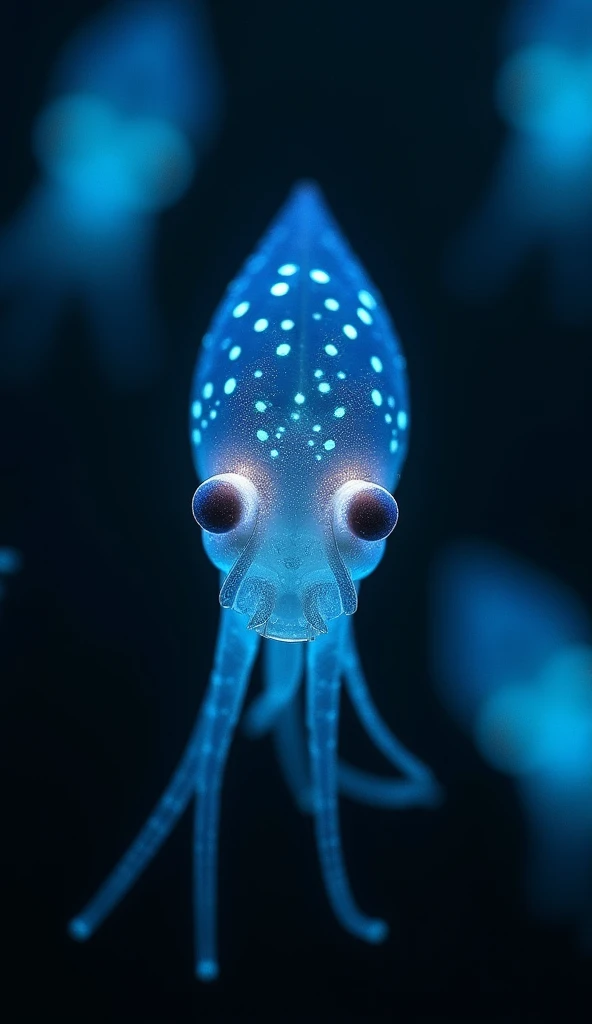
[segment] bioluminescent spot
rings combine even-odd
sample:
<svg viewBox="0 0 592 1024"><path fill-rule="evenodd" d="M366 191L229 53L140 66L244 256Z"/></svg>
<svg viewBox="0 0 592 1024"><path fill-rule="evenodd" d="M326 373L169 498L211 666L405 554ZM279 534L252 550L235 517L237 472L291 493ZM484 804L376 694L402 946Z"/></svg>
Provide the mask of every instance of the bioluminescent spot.
<svg viewBox="0 0 592 1024"><path fill-rule="evenodd" d="M250 307L250 302L246 301L241 302L233 309L232 314L234 318L240 318L244 316L248 311Z"/></svg>
<svg viewBox="0 0 592 1024"><path fill-rule="evenodd" d="M592 320L592 244L592 203L590 199L590 168L592 164L592 16L588 0L516 0L504 25L501 60L493 96L498 113L507 124L506 142L484 197L447 254L445 273L451 288L474 301L489 301L507 287L523 265L544 257L543 273L548 277L550 301L558 318L583 324Z"/></svg>
<svg viewBox="0 0 592 1024"><path fill-rule="evenodd" d="M261 378L263 374L261 370L257 369L259 370L255 370L253 375L254 375L255 378Z"/></svg>
<svg viewBox="0 0 592 1024"><path fill-rule="evenodd" d="M278 273L283 276L291 276L297 272L299 268L294 264L285 264L278 268Z"/></svg>
<svg viewBox="0 0 592 1024"><path fill-rule="evenodd" d="M224 393L228 395L232 394L236 387L237 382L235 378L230 378L225 382L224 387Z"/></svg>
<svg viewBox="0 0 592 1024"><path fill-rule="evenodd" d="M276 354L281 357L287 356L291 350L291 345L283 343L276 347Z"/></svg>
<svg viewBox="0 0 592 1024"><path fill-rule="evenodd" d="M362 308L358 308L356 312L359 318L364 324L369 325L373 324L373 319L370 313L366 309Z"/></svg>
<svg viewBox="0 0 592 1024"><path fill-rule="evenodd" d="M407 415L404 410L400 410L397 414L397 424L398 428L402 430L406 429L407 425Z"/></svg>
<svg viewBox="0 0 592 1024"><path fill-rule="evenodd" d="M332 298L327 298L324 302L325 307L329 310L333 311L337 311L340 307L339 306L339 302Z"/></svg>
<svg viewBox="0 0 592 1024"><path fill-rule="evenodd" d="M41 372L47 361L67 309L79 307L87 329L79 333L89 338L102 371L115 386L132 387L149 382L162 363L165 333L154 290L154 247L160 214L183 196L193 180L219 120L219 80L203 5L185 0L137 0L133 3L112 3L85 22L57 55L42 106L32 128L32 148L40 173L28 197L0 235L0 335L0 375L14 379Z"/></svg>
<svg viewBox="0 0 592 1024"><path fill-rule="evenodd" d="M358 298L362 305L371 310L375 309L377 304L375 300L371 294L366 290L362 290L358 292Z"/></svg>
<svg viewBox="0 0 592 1024"><path fill-rule="evenodd" d="M230 349L229 354L229 360L234 361L238 359L241 353L241 346L235 345Z"/></svg>
<svg viewBox="0 0 592 1024"><path fill-rule="evenodd" d="M378 373L382 372L383 367L382 362L377 356L372 356L370 360L371 365L373 370Z"/></svg>
<svg viewBox="0 0 592 1024"><path fill-rule="evenodd" d="M286 294L289 290L289 285L285 282L278 282L271 287L270 291L273 296L280 297Z"/></svg>
<svg viewBox="0 0 592 1024"><path fill-rule="evenodd" d="M375 406L380 407L383 401L382 395L380 391L375 388L371 393L371 399Z"/></svg>
<svg viewBox="0 0 592 1024"><path fill-rule="evenodd" d="M342 327L343 332L349 339L353 339L357 338L357 331L355 327L351 324L347 324Z"/></svg>
<svg viewBox="0 0 592 1024"><path fill-rule="evenodd" d="M338 355L338 350L335 345L331 344L327 344L324 349L326 354L332 357Z"/></svg>
<svg viewBox="0 0 592 1024"><path fill-rule="evenodd" d="M253 330L258 333L265 331L269 325L269 321L264 318L260 318L255 322Z"/></svg>
<svg viewBox="0 0 592 1024"><path fill-rule="evenodd" d="M294 320L289 319L282 320L280 325L282 329L287 331L293 329L295 325Z"/></svg>
<svg viewBox="0 0 592 1024"><path fill-rule="evenodd" d="M290 309L307 309L329 279L335 301L345 308L372 285L338 229L314 184L298 186L220 304L196 366L191 399L202 403L205 416L219 399L218 416L192 450L201 483L193 498L193 515L203 531L204 549L223 577L219 598L222 609L211 678L197 723L179 766L150 819L119 865L71 925L71 935L87 939L129 890L169 834L193 796L196 801L194 857L197 976L205 982L217 977L217 872L220 795L228 750L241 713L259 644L264 644L264 691L249 707L244 725L252 736L273 730L282 770L298 807L313 816L321 870L330 904L341 925L358 938L374 944L386 938L387 924L359 910L350 888L340 842L338 793L372 805L392 808L435 803L439 792L430 771L398 742L376 711L363 674L352 627L360 581L377 567L397 518L397 504L391 494L405 458L404 442L394 456L389 447L389 430L364 396L369 372L367 344L353 338L339 358L348 376L309 387L328 339L326 325L305 315L295 329L291 359L278 359L277 325ZM393 778L375 777L338 759L339 693L342 680L366 732L397 771ZM384 382L403 410L408 408L407 382L397 337L383 305L371 344L383 367ZM220 343L231 334L241 351L241 375L231 401L223 397L228 378L228 358ZM251 318L235 318L237 293L257 313L274 308L272 329L254 331ZM276 273L291 278L288 295L270 296ZM255 394L251 366L260 366L266 391ZM305 677L306 723L299 704ZM275 420L260 428L262 411ZM320 268L309 273L295 273L298 266ZM268 448L271 433L279 446Z"/></svg>
<svg viewBox="0 0 592 1024"><path fill-rule="evenodd" d="M576 596L547 574L493 546L468 542L449 546L440 556L434 568L432 587L432 658L434 675L443 700L492 767L514 777L529 831L528 867L525 872L526 891L535 910L547 917L576 925L584 946L588 949L592 922L592 678L592 632L588 613Z"/></svg>
<svg viewBox="0 0 592 1024"><path fill-rule="evenodd" d="M330 277L324 270L316 269L311 270L309 275L312 280L317 283L325 284L330 281Z"/></svg>
<svg viewBox="0 0 592 1024"><path fill-rule="evenodd" d="M192 403L192 416L197 419L201 416L202 410L202 404L198 399Z"/></svg>
<svg viewBox="0 0 592 1024"><path fill-rule="evenodd" d="M318 379L322 378L324 375L324 371L320 369L316 369L314 372L314 377Z"/></svg>

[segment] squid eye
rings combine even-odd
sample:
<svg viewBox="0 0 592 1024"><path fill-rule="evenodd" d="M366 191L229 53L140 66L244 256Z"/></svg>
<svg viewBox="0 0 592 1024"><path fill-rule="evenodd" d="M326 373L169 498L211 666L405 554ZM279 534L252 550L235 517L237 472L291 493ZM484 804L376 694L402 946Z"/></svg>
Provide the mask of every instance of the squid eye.
<svg viewBox="0 0 592 1024"><path fill-rule="evenodd" d="M395 527L398 519L398 506L392 495L381 486L363 481L351 481L339 488L334 498L337 521L357 538L364 541L380 541L386 539Z"/></svg>
<svg viewBox="0 0 592 1024"><path fill-rule="evenodd" d="M256 489L249 480L237 474L220 474L205 481L200 485L193 496L192 507L193 515L197 523L208 533L221 534L227 533L244 524L256 514L258 502Z"/></svg>

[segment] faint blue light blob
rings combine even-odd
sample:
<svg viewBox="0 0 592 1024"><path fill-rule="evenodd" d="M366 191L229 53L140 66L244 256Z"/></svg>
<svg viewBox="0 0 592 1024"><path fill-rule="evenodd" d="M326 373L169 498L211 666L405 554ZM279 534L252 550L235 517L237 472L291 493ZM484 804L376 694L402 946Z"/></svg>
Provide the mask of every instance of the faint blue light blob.
<svg viewBox="0 0 592 1024"><path fill-rule="evenodd" d="M20 571L22 567L22 557L20 553L17 549L10 547L0 547L0 574L5 575L13 575Z"/></svg>
<svg viewBox="0 0 592 1024"><path fill-rule="evenodd" d="M291 350L291 346L287 343L283 343L276 347L276 354L281 357L287 356Z"/></svg>
<svg viewBox="0 0 592 1024"><path fill-rule="evenodd" d="M239 318L245 315L248 311L250 307L250 303L247 301L243 301L236 306L233 310L232 316L236 318Z"/></svg>
<svg viewBox="0 0 592 1024"><path fill-rule="evenodd" d="M330 282L330 277L325 271L318 269L312 269L309 274L310 277L314 282L324 284Z"/></svg>
<svg viewBox="0 0 592 1024"><path fill-rule="evenodd" d="M296 273L299 268L294 264L285 264L278 268L278 273L283 276L291 276Z"/></svg>

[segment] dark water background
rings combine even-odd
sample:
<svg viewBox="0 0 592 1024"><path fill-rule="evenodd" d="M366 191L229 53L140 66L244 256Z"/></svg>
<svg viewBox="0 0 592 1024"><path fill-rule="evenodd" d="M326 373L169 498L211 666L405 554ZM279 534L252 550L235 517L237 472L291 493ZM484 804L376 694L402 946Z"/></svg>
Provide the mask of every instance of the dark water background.
<svg viewBox="0 0 592 1024"><path fill-rule="evenodd" d="M1 624L2 882L3 1012L6 1020L146 1021L313 1020L515 1021L589 1019L592 977L568 930L541 925L530 917L521 892L525 829L512 782L487 767L439 704L429 677L427 583L431 561L443 543L467 535L491 540L553 572L592 605L590 429L591 332L557 326L550 317L543 263L534 258L505 295L485 309L470 308L446 295L440 275L445 244L474 206L503 145L504 129L490 102L503 4L487 0L252 2L215 0L210 9L227 88L226 118L190 192L159 221L157 287L169 330L167 365L152 388L135 395L111 393L93 363L87 329L76 307L64 318L51 362L37 384L0 394L0 541L22 549L26 568L11 584ZM388 813L343 802L341 827L353 886L363 908L390 921L393 935L385 947L367 948L338 929L322 890L310 822L298 816L276 771L271 744L237 737L229 760L223 801L220 873L221 981L208 989L193 978L190 857L192 816L187 814L145 876L91 943L80 947L66 938L66 922L95 889L142 823L174 767L200 703L211 662L218 613L216 573L206 559L189 509L195 481L187 435L188 391L198 343L228 281L254 246L296 178L316 177L346 235L381 291L396 321L408 357L413 417L411 450L398 491L402 518L380 569L365 583L356 623L362 654L380 709L407 745L432 765L448 792L442 810ZM36 178L28 137L56 52L99 3L20 1L4 11L0 50L0 222L8 221ZM382 764L346 708L341 745L359 762L378 769Z"/></svg>

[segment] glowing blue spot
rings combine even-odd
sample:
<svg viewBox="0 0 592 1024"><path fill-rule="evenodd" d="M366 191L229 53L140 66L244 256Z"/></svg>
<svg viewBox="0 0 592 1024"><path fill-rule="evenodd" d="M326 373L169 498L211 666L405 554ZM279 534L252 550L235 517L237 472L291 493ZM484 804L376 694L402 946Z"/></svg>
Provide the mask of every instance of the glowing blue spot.
<svg viewBox="0 0 592 1024"><path fill-rule="evenodd" d="M316 312L312 314L313 319L317 320L317 321L321 319L321 314L317 312Z"/></svg>
<svg viewBox="0 0 592 1024"><path fill-rule="evenodd" d="M318 387L319 391L324 394L330 392L331 388L329 384L326 382L321 382Z"/></svg>
<svg viewBox="0 0 592 1024"><path fill-rule="evenodd" d="M343 418L346 412L345 407L337 407L334 411L334 416L337 418Z"/></svg>
<svg viewBox="0 0 592 1024"><path fill-rule="evenodd" d="M259 333L265 330L269 325L268 319L262 318L255 321L254 328L255 332Z"/></svg>
<svg viewBox="0 0 592 1024"><path fill-rule="evenodd" d="M346 379L346 375L345 372L341 371L338 371L337 376L340 380Z"/></svg>
<svg viewBox="0 0 592 1024"><path fill-rule="evenodd" d="M272 295L277 296L282 296L286 294L289 290L289 285L285 282L278 282L271 287L270 291Z"/></svg>
<svg viewBox="0 0 592 1024"><path fill-rule="evenodd" d="M383 400L381 392L375 389L371 393L372 402L379 408L382 404Z"/></svg>
<svg viewBox="0 0 592 1024"><path fill-rule="evenodd" d="M325 300L324 304L326 308L332 311L337 311L339 308L339 303L336 299L329 298Z"/></svg>
<svg viewBox="0 0 592 1024"><path fill-rule="evenodd" d="M280 452L276 449L272 449L270 452L270 456L273 458L274 458L278 457L279 453Z"/></svg>
<svg viewBox="0 0 592 1024"><path fill-rule="evenodd" d="M217 416L217 411L216 409L212 409L210 412L210 419L214 420Z"/></svg>
<svg viewBox="0 0 592 1024"><path fill-rule="evenodd" d="M259 370L254 371L254 376L255 378L259 378L263 375L262 371L258 369Z"/></svg>
<svg viewBox="0 0 592 1024"><path fill-rule="evenodd" d="M309 440L308 442L308 446L312 446L311 447L315 446L315 441L313 440Z"/></svg>
<svg viewBox="0 0 592 1024"><path fill-rule="evenodd" d="M204 418L201 422L201 425L202 429L206 429L208 425L208 421L205 419Z"/></svg>
<svg viewBox="0 0 592 1024"><path fill-rule="evenodd" d="M300 413L296 412L292 412L291 415L291 419L294 421L298 421L300 418Z"/></svg>
<svg viewBox="0 0 592 1024"><path fill-rule="evenodd" d="M241 352L241 347L237 345L232 347L229 353L229 359L234 362L240 356Z"/></svg>
<svg viewBox="0 0 592 1024"><path fill-rule="evenodd" d="M333 450L335 447L335 441L331 439L330 439L326 441L325 441L323 445L324 449L328 451Z"/></svg>
<svg viewBox="0 0 592 1024"><path fill-rule="evenodd" d="M400 411L397 415L397 424L400 429L403 430L407 427L407 415L405 411Z"/></svg>
<svg viewBox="0 0 592 1024"><path fill-rule="evenodd" d="M390 396L388 398L388 403L389 407L394 408L395 404L395 401L394 397Z"/></svg>
<svg viewBox="0 0 592 1024"><path fill-rule="evenodd" d="M367 310L363 308L358 308L356 312L360 320L367 325L371 325L373 322L373 318Z"/></svg>
<svg viewBox="0 0 592 1024"><path fill-rule="evenodd" d="M358 294L359 301L363 304L362 305L371 310L376 308L376 301L373 297L369 292L365 290L361 290Z"/></svg>
<svg viewBox="0 0 592 1024"><path fill-rule="evenodd" d="M284 433L286 429L285 426L280 426L279 425L278 430L280 433Z"/></svg>
<svg viewBox="0 0 592 1024"><path fill-rule="evenodd" d="M318 283L325 284L329 282L330 278L328 274L324 271L319 269L311 270L309 275L312 280Z"/></svg>
<svg viewBox="0 0 592 1024"><path fill-rule="evenodd" d="M382 361L376 356L372 356L370 360L371 365L374 371L378 373L382 372L383 368Z"/></svg>
<svg viewBox="0 0 592 1024"><path fill-rule="evenodd" d="M398 447L398 440L393 438L390 442L390 449L391 453L395 453L397 451Z"/></svg>
<svg viewBox="0 0 592 1024"><path fill-rule="evenodd" d="M200 401L195 401L192 405L192 416L195 418L200 418L202 411L202 405Z"/></svg>
<svg viewBox="0 0 592 1024"><path fill-rule="evenodd" d="M313 429L314 432L320 432L321 430L321 425L319 424L315 424L312 429Z"/></svg>
<svg viewBox="0 0 592 1024"><path fill-rule="evenodd" d="M250 303L247 301L243 301L236 306L233 311L233 317L238 318L242 317L246 314L250 307Z"/></svg>
<svg viewBox="0 0 592 1024"><path fill-rule="evenodd" d="M353 325L347 324L342 327L343 332L348 338L353 339L357 338L357 330Z"/></svg>
<svg viewBox="0 0 592 1024"><path fill-rule="evenodd" d="M276 349L276 354L281 357L287 356L291 350L291 346L285 343L281 343Z"/></svg>
<svg viewBox="0 0 592 1024"><path fill-rule="evenodd" d="M293 264L286 264L278 268L278 273L283 276L291 276L296 273L299 269L297 265Z"/></svg>
<svg viewBox="0 0 592 1024"><path fill-rule="evenodd" d="M204 386L202 392L203 398L207 399L211 398L214 390L214 386L212 382L207 382Z"/></svg>
<svg viewBox="0 0 592 1024"><path fill-rule="evenodd" d="M258 412L265 412L267 407L265 402L261 401L257 401L255 404L255 407Z"/></svg>
<svg viewBox="0 0 592 1024"><path fill-rule="evenodd" d="M236 387L237 382L235 378L230 378L225 382L224 387L224 393L228 395L232 394Z"/></svg>
<svg viewBox="0 0 592 1024"><path fill-rule="evenodd" d="M314 373L315 378L320 378L324 375L324 371L320 369L316 369Z"/></svg>
<svg viewBox="0 0 592 1024"><path fill-rule="evenodd" d="M335 356L338 354L338 350L335 345L331 344L327 344L325 347L325 351L327 355L331 356Z"/></svg>
<svg viewBox="0 0 592 1024"><path fill-rule="evenodd" d="M199 445L201 442L201 433L199 429L194 429L192 432L192 439L194 444Z"/></svg>
<svg viewBox="0 0 592 1024"><path fill-rule="evenodd" d="M268 439L269 435L265 430L259 429L256 433L257 438L261 441L264 442Z"/></svg>
<svg viewBox="0 0 592 1024"><path fill-rule="evenodd" d="M289 319L286 319L282 321L280 326L284 330L291 330L294 326L294 321Z"/></svg>
<svg viewBox="0 0 592 1024"><path fill-rule="evenodd" d="M276 439L281 439L282 435L280 431L278 430L275 435Z"/></svg>
<svg viewBox="0 0 592 1024"><path fill-rule="evenodd" d="M300 392L295 395L294 400L297 404L302 405L305 401L305 396L301 393Z"/></svg>
<svg viewBox="0 0 592 1024"><path fill-rule="evenodd" d="M388 413L386 414L385 415L385 422L388 424L392 423L392 416Z"/></svg>

